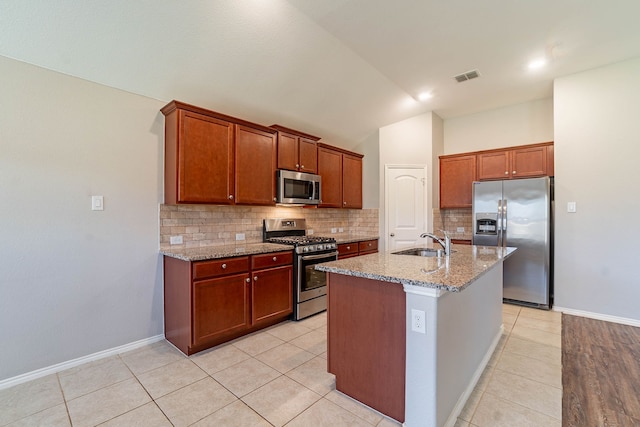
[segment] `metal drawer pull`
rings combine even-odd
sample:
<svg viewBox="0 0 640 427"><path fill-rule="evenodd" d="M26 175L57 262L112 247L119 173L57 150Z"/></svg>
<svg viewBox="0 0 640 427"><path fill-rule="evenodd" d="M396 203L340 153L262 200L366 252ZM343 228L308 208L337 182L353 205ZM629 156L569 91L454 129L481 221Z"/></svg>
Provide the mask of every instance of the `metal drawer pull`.
<svg viewBox="0 0 640 427"><path fill-rule="evenodd" d="M226 263L223 263L221 266L222 269L226 269L227 267Z"/></svg>
<svg viewBox="0 0 640 427"><path fill-rule="evenodd" d="M246 278L246 282L249 283L251 279L250 278Z"/></svg>
<svg viewBox="0 0 640 427"><path fill-rule="evenodd" d="M258 276L254 276L254 281L257 281L258 280Z"/></svg>
<svg viewBox="0 0 640 427"><path fill-rule="evenodd" d="M273 259L274 262L277 261L277 257L274 256Z"/></svg>

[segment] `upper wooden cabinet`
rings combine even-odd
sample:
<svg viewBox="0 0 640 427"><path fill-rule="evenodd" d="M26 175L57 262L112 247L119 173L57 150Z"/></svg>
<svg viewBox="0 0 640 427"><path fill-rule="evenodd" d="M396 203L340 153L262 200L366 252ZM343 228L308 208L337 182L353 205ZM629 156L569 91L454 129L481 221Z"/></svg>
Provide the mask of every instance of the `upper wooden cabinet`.
<svg viewBox="0 0 640 427"><path fill-rule="evenodd" d="M241 125L236 125L235 149L235 185L236 197L235 201L237 204L270 205L275 204L276 137L273 133L265 132L261 130Z"/></svg>
<svg viewBox="0 0 640 427"><path fill-rule="evenodd" d="M500 150L493 150L485 152L481 152L477 154L477 158L478 180L484 180L512 179L545 176L549 174L549 149L547 144L534 145ZM551 175L553 173L553 161L551 157ZM553 148L551 148L551 156L553 155Z"/></svg>
<svg viewBox="0 0 640 427"><path fill-rule="evenodd" d="M553 142L544 143L452 155L440 156L440 209L472 207L472 182L476 180L495 180L524 178L554 175Z"/></svg>
<svg viewBox="0 0 640 427"><path fill-rule="evenodd" d="M320 138L297 131L278 125L270 126L278 131L277 168L308 173L317 173L317 142Z"/></svg>
<svg viewBox="0 0 640 427"><path fill-rule="evenodd" d="M176 101L172 101L160 110L165 116L165 204L187 203L275 205L276 136L277 130Z"/></svg>
<svg viewBox="0 0 640 427"><path fill-rule="evenodd" d="M318 173L322 178L322 198L320 207L347 208L362 209L362 155L344 150L324 144L318 142Z"/></svg>
<svg viewBox="0 0 640 427"><path fill-rule="evenodd" d="M228 204L233 202L234 185L233 181L234 171L233 167L234 149L234 124L209 116L181 109L175 109L166 116L165 148L165 203L205 203Z"/></svg>
<svg viewBox="0 0 640 427"><path fill-rule="evenodd" d="M472 203L472 183L477 179L476 174L476 155L449 155L447 156L440 156L440 209L453 208L464 208L471 207Z"/></svg>

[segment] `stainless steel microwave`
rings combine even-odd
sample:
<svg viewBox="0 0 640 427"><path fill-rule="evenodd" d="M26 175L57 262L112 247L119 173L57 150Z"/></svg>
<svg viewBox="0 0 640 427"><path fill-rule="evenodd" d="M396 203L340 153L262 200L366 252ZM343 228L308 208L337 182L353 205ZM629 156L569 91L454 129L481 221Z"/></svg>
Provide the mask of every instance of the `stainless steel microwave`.
<svg viewBox="0 0 640 427"><path fill-rule="evenodd" d="M277 203L282 204L294 204L319 205L321 198L321 177L318 175L284 170L277 170Z"/></svg>

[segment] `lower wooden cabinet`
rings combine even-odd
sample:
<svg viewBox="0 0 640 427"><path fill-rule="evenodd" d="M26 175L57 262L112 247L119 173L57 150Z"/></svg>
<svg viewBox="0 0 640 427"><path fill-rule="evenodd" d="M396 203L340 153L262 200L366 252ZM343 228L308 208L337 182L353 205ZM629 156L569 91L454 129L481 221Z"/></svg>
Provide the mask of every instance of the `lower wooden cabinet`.
<svg viewBox="0 0 640 427"><path fill-rule="evenodd" d="M281 321L287 319L293 310L292 265L293 256L291 251L202 261L185 261L166 256L164 258L165 322L165 337L185 354L189 355Z"/></svg>
<svg viewBox="0 0 640 427"><path fill-rule="evenodd" d="M378 239L365 240L367 241L338 244L338 259L344 259L378 252Z"/></svg>
<svg viewBox="0 0 640 427"><path fill-rule="evenodd" d="M244 331L250 326L249 301L247 287L248 273L219 278L199 281L193 283L193 346L199 346L225 336Z"/></svg>

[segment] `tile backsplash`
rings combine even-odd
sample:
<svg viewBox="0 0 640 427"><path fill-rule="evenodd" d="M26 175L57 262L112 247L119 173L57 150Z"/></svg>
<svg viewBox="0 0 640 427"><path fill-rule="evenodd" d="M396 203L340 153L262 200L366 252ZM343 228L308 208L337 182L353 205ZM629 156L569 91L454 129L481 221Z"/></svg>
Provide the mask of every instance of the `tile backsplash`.
<svg viewBox="0 0 640 427"><path fill-rule="evenodd" d="M161 204L159 212L160 218L160 248L169 248L212 246L236 244L236 233L244 233L246 244L262 242L262 219L267 218L306 218L307 230L311 229L315 235L330 235L332 228L343 229L343 233L336 233L335 237L356 235L377 236L379 232L378 209L320 209L296 207L266 207L199 205L169 205ZM184 242L180 245L170 245L170 236L182 236Z"/></svg>
<svg viewBox="0 0 640 427"><path fill-rule="evenodd" d="M446 209L442 210L436 209L433 210L433 223L436 234L441 234L438 230L446 230L452 239L460 239L471 240L472 236L472 212L470 207L465 209ZM456 231L460 227L464 227L464 232Z"/></svg>

